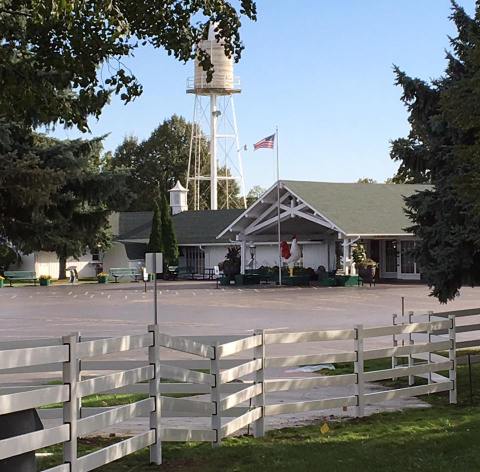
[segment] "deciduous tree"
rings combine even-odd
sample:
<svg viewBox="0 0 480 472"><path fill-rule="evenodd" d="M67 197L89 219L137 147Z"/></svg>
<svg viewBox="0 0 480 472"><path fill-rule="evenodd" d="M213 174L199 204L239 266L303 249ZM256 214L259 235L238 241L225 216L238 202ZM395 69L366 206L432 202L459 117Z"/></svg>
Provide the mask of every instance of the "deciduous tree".
<svg viewBox="0 0 480 472"><path fill-rule="evenodd" d="M130 174L128 181L129 188L134 197L128 208L131 211L149 211L153 209L153 202L159 193L166 196L169 189L179 180L186 185L192 125L182 117L175 115L162 122L145 141L141 142L133 136L126 137L123 142L116 150L110 162L111 168L129 168ZM240 190L238 183L233 180L224 181L220 180L218 187L219 208L237 208L243 205L239 194ZM200 145L202 160L201 172L205 175L209 174L209 144L206 137L200 139ZM209 209L209 184L207 180L200 186L200 209ZM224 166L220 166L218 170L219 176L231 175L230 170ZM189 208L193 208L194 192L190 191L188 195Z"/></svg>
<svg viewBox="0 0 480 472"><path fill-rule="evenodd" d="M52 123L58 123L87 130L89 116L98 117L112 95L117 94L126 104L142 93L142 87L134 75L121 61L125 58L131 56L138 47L147 45L163 49L178 60L186 62L197 55L210 78L213 71L208 52L194 49L205 34L210 21L216 25L216 34L224 40L226 53L238 60L243 48L239 33L242 16L255 21L257 9L253 0L240 0L238 9L226 0L216 0L209 2L194 0L3 0L0 4L0 37L2 46L0 50L0 115L29 127Z"/></svg>

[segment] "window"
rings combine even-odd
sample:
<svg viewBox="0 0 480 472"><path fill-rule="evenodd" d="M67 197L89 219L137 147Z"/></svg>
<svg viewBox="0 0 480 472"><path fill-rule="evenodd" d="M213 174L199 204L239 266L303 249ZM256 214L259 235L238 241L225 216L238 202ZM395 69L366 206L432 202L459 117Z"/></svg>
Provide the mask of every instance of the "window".
<svg viewBox="0 0 480 472"><path fill-rule="evenodd" d="M98 248L94 248L96 249L92 249L91 252L92 261L97 262L101 261L100 260L100 252Z"/></svg>
<svg viewBox="0 0 480 472"><path fill-rule="evenodd" d="M415 261L413 256L411 252L415 246L415 241L401 241L401 272L405 274L415 274Z"/></svg>
<svg viewBox="0 0 480 472"><path fill-rule="evenodd" d="M187 267L191 267L197 274L203 274L205 266L205 253L198 247L185 247L184 250L185 258L185 262Z"/></svg>

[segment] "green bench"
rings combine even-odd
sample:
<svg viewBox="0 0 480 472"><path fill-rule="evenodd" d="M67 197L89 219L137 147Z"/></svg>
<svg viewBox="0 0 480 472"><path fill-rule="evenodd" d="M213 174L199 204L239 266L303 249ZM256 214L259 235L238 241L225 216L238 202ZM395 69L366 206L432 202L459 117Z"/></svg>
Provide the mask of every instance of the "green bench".
<svg viewBox="0 0 480 472"><path fill-rule="evenodd" d="M14 281L33 281L35 286L38 279L35 272L31 271L5 271L4 274L5 277L8 281L11 287L13 282Z"/></svg>
<svg viewBox="0 0 480 472"><path fill-rule="evenodd" d="M109 271L109 275L115 279L115 283L118 283L118 278L125 277L129 277L138 282L141 277L141 275L136 268L110 268Z"/></svg>

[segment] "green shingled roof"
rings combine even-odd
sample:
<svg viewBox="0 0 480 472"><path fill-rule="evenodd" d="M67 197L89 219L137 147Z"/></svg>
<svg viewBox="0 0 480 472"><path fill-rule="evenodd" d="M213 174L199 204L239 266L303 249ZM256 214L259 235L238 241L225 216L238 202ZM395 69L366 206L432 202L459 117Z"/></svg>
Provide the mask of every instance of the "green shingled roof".
<svg viewBox="0 0 480 472"><path fill-rule="evenodd" d="M405 229L412 224L404 212L404 197L431 187L427 185L393 184L326 183L322 182L296 181L283 180L282 183L293 193L332 222L340 229L349 235L400 235L406 233Z"/></svg>
<svg viewBox="0 0 480 472"><path fill-rule="evenodd" d="M221 209L223 210L186 211L173 216L172 219L177 239L179 245L229 242L230 234L219 240L215 237L235 219L242 214L243 209ZM150 234L153 212L121 212L119 215L119 233L115 238L120 241L148 241Z"/></svg>
<svg viewBox="0 0 480 472"><path fill-rule="evenodd" d="M216 236L228 226L239 216L243 213L244 209L223 209L221 210L187 211L178 214L173 217L173 221L175 230L179 244L191 244L214 243L228 242L232 235L227 235L217 241Z"/></svg>

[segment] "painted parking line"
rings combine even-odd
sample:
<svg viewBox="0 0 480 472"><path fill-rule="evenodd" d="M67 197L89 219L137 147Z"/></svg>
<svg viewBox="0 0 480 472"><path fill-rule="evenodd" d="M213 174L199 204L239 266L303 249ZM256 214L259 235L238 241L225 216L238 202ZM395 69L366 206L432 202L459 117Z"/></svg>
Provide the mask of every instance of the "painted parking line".
<svg viewBox="0 0 480 472"><path fill-rule="evenodd" d="M111 295L109 295L108 294L107 299L111 299Z"/></svg>
<svg viewBox="0 0 480 472"><path fill-rule="evenodd" d="M73 298L77 298L78 296L76 293L73 297Z"/></svg>
<svg viewBox="0 0 480 472"><path fill-rule="evenodd" d="M71 290L69 293L68 291L68 296L72 295L73 292Z"/></svg>
<svg viewBox="0 0 480 472"><path fill-rule="evenodd" d="M90 294L90 299L92 299L96 296L93 294L91 296Z"/></svg>

